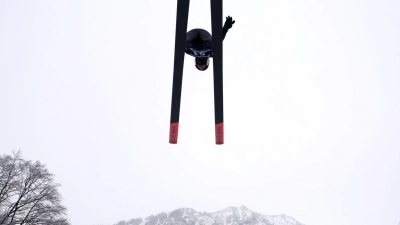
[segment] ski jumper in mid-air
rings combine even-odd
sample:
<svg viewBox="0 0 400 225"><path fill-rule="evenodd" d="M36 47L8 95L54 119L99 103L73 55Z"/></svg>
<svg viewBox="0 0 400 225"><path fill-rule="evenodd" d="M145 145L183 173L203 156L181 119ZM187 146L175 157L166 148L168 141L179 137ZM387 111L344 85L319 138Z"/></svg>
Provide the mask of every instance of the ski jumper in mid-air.
<svg viewBox="0 0 400 225"><path fill-rule="evenodd" d="M203 29L193 29L186 33L186 47L185 52L191 56L195 57L195 65L198 70L203 71L207 69L209 65L209 58L213 56L212 49L212 38L211 34L207 31ZM223 41L228 31L232 26L235 22L232 17L228 16L222 29L223 35Z"/></svg>

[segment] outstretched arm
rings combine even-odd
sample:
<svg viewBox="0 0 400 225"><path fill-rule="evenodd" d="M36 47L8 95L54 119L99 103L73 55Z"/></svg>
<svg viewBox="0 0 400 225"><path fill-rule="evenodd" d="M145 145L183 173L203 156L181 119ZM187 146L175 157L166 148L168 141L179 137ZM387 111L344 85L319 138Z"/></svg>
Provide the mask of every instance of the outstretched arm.
<svg viewBox="0 0 400 225"><path fill-rule="evenodd" d="M230 28L232 28L232 26L235 22L236 21L231 18L233 17L227 16L226 19L225 23L223 27L223 40L224 40L227 33Z"/></svg>

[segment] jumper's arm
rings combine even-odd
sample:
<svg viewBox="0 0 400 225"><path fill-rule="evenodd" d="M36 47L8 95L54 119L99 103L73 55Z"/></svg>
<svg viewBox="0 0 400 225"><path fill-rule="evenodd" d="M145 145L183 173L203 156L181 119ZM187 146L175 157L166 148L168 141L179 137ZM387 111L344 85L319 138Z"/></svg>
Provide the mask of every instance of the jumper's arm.
<svg viewBox="0 0 400 225"><path fill-rule="evenodd" d="M222 29L223 33L222 36L222 40L224 40L227 33L230 28L232 28L232 25L236 22L231 18L233 17L227 16L226 19L225 23Z"/></svg>

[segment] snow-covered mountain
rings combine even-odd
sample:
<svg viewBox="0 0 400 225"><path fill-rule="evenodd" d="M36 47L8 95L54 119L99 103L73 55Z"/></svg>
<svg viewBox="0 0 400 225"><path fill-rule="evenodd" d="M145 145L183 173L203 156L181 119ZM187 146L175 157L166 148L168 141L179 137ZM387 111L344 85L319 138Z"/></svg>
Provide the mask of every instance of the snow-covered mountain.
<svg viewBox="0 0 400 225"><path fill-rule="evenodd" d="M202 212L198 212L190 208L183 208L167 213L161 213L154 216L150 216L145 219L134 219L126 221L121 221L114 225L303 225L291 217L283 215L278 215L272 216L254 212L249 210L244 206L239 207L230 207L223 210L212 213Z"/></svg>

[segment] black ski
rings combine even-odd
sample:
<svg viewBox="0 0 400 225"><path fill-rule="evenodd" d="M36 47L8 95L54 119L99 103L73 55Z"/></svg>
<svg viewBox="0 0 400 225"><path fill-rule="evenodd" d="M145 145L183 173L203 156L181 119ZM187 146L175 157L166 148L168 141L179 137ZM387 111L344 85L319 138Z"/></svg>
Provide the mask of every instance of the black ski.
<svg viewBox="0 0 400 225"><path fill-rule="evenodd" d="M223 111L223 58L222 29L221 31L223 15L222 17L223 7L222 0L211 0L211 18L212 24L213 58L214 80L214 97L215 119L215 126L216 144L224 144L224 134Z"/></svg>
<svg viewBox="0 0 400 225"><path fill-rule="evenodd" d="M176 144L178 137L179 117L181 97L182 81L185 51L186 36L188 19L189 7L190 0L178 0L177 5L177 9L176 28L174 61L173 80L171 111L170 130L169 143Z"/></svg>

